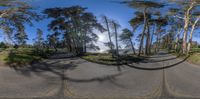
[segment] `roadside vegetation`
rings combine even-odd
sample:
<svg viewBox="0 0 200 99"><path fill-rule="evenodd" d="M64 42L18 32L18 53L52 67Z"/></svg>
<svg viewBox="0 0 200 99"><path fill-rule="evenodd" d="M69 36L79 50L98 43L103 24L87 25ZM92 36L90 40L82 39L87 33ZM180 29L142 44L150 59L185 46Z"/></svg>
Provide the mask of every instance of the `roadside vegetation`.
<svg viewBox="0 0 200 99"><path fill-rule="evenodd" d="M144 57L139 57L129 54L131 55L126 54L128 55L120 55L120 56L119 58L115 57L112 57L112 54L102 53L86 53L85 55L80 58L82 58L88 61L97 63L101 64L112 65L118 65L129 64L135 62L137 63L138 62L144 59Z"/></svg>
<svg viewBox="0 0 200 99"><path fill-rule="evenodd" d="M186 59L184 58L188 57L187 60L189 62L195 64L200 65L200 48L192 48L190 53L187 55L178 53L174 50L169 50L169 54L170 53L179 57L179 58Z"/></svg>
<svg viewBox="0 0 200 99"><path fill-rule="evenodd" d="M72 53L75 56L80 56L83 58L92 62L107 64L126 64L132 62L137 62L143 58L158 53L162 49L167 49L168 51L180 56L189 56L188 61L199 64L199 46L198 42L193 41L193 36L198 34L200 23L199 25L200 15L200 0L191 0L187 1L175 0L158 1L152 0L123 0L119 2L114 2L126 6L127 6L133 9L134 15L127 23L131 28L122 27L118 21L102 14L101 20L86 8L78 5L65 7L47 8L44 9L40 12L35 9L27 2L20 0L0 0L0 5L3 9L0 10L0 25L3 36L8 40L0 43L0 61L10 64L29 64L34 61L44 59L42 58L47 58L53 54L58 54L60 49L65 49L64 54ZM26 26L34 26L34 23L42 21L44 19L48 19L49 21L47 28L49 33L44 36L43 29L37 28L32 44L27 44L27 40L30 40L26 32ZM107 36L107 41L101 43L110 49L105 54L94 54L88 52L91 50L96 51L101 50L97 44L99 38L97 33L105 33ZM129 54L122 53L119 51L127 49ZM164 8L166 13L162 13Z"/></svg>
<svg viewBox="0 0 200 99"><path fill-rule="evenodd" d="M44 52L40 51L40 52L37 51L33 48L16 48L18 49L12 48L6 48L8 49L3 48L3 50L1 47L0 57L0 61L2 64L15 65L24 65L31 64L33 62L40 61L40 60L48 57L48 55L49 57L52 51L42 51Z"/></svg>

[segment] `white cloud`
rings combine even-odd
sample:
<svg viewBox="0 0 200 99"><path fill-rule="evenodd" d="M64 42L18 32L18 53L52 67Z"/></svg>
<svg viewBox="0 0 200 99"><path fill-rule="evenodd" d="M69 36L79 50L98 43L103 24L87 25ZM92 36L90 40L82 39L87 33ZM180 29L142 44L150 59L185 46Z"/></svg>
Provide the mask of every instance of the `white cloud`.
<svg viewBox="0 0 200 99"><path fill-rule="evenodd" d="M109 39L106 32L102 33L98 33L97 31L97 34L99 38L96 44L98 46L99 46L100 49L99 52L103 52L109 49L108 48L108 47L105 46L104 43L109 41Z"/></svg>

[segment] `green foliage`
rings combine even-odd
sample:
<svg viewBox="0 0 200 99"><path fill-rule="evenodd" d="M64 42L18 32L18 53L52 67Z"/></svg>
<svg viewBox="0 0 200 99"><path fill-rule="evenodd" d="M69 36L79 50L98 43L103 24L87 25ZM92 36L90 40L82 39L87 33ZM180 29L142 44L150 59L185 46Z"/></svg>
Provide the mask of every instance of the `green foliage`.
<svg viewBox="0 0 200 99"><path fill-rule="evenodd" d="M189 62L200 65L200 50L199 48L199 52L191 55L190 56L188 59Z"/></svg>
<svg viewBox="0 0 200 99"><path fill-rule="evenodd" d="M20 48L19 47L16 43L13 47L16 49Z"/></svg>
<svg viewBox="0 0 200 99"><path fill-rule="evenodd" d="M130 41L133 36L132 32L128 29L126 28L122 30L122 34L119 36L121 41L125 42L126 43L130 43Z"/></svg>
<svg viewBox="0 0 200 99"><path fill-rule="evenodd" d="M124 4L128 4L127 5L136 9L140 9L151 8L160 8L165 6L165 5L161 3L148 0L144 1L145 0L122 0L124 1L120 3Z"/></svg>
<svg viewBox="0 0 200 99"><path fill-rule="evenodd" d="M28 35L23 31L25 30L21 31L20 31L15 34L15 36L14 36L16 41L18 45L22 46L26 45L26 40L28 40Z"/></svg>
<svg viewBox="0 0 200 99"><path fill-rule="evenodd" d="M195 53L199 52L197 53L200 53L200 48L193 48L192 47L191 52Z"/></svg>
<svg viewBox="0 0 200 99"><path fill-rule="evenodd" d="M36 49L37 50L43 49L45 46L44 40L43 37L43 31L41 29L37 29L37 37L34 39L35 43L34 41L34 46Z"/></svg>
<svg viewBox="0 0 200 99"><path fill-rule="evenodd" d="M32 10L32 7L28 4L24 2L21 0L0 0L0 6L7 6L3 8L5 9L1 9L0 12L1 19L0 22L0 29L2 29L4 33L10 39L15 39L15 43L17 43L19 45L25 45L27 39L28 39L27 35L25 31L25 24L29 24L30 26L34 25L32 24L32 20L34 20L39 21L42 17Z"/></svg>
<svg viewBox="0 0 200 99"><path fill-rule="evenodd" d="M119 65L126 64L134 62L138 62L142 60L142 58L136 57L132 55L123 55L118 58L120 59L118 59L114 57L112 57L112 54L102 53L88 53L83 56L82 57L83 59L93 62L101 64L112 65Z"/></svg>
<svg viewBox="0 0 200 99"><path fill-rule="evenodd" d="M4 42L0 42L0 48L8 48L8 47Z"/></svg>
<svg viewBox="0 0 200 99"><path fill-rule="evenodd" d="M97 33L96 35L93 30L96 29L102 32L104 31L104 29L97 21L96 17L91 13L86 11L86 8L79 6L71 6L73 7L57 8L49 8L44 10L44 14L46 14L48 18L53 18L53 19L49 24L48 26L50 30L54 31L55 33L59 33L62 35L63 35L64 43L70 51L73 51L77 53L77 54L81 54L86 51L87 48L90 48L94 46L95 49L98 47L95 47L94 44L98 39ZM56 35L52 36L50 35L48 40L51 44L49 45L53 45L55 49L57 46L56 42L60 41L54 36Z"/></svg>
<svg viewBox="0 0 200 99"><path fill-rule="evenodd" d="M37 51L33 48L20 48L16 49L11 48L4 50L3 49L0 53L0 61L9 65L22 65L29 64L33 62L38 61L44 58L47 58L50 54L51 56L52 50L49 50L45 49L35 52Z"/></svg>
<svg viewBox="0 0 200 99"><path fill-rule="evenodd" d="M40 47L40 49L36 48L34 48L32 53L37 56L39 56L43 58L47 58L54 53L54 51L50 49L44 48L41 49Z"/></svg>
<svg viewBox="0 0 200 99"><path fill-rule="evenodd" d="M9 49L2 51L0 54L1 58L0 56L0 61L9 65L17 65L28 64L32 62L33 61L41 59L41 57L37 56L32 53L32 49L28 48L21 48L15 49L9 48Z"/></svg>

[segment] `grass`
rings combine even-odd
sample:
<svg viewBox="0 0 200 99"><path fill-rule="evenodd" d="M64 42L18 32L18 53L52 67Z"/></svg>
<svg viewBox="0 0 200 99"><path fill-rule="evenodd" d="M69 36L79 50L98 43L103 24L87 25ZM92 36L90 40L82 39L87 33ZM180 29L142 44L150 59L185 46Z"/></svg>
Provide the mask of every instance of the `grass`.
<svg viewBox="0 0 200 99"><path fill-rule="evenodd" d="M199 52L197 53L191 54L189 58L188 57L188 61L194 64L200 65L200 53Z"/></svg>
<svg viewBox="0 0 200 99"><path fill-rule="evenodd" d="M191 49L191 52L198 53L200 53L200 48L195 48Z"/></svg>
<svg viewBox="0 0 200 99"><path fill-rule="evenodd" d="M189 57L188 59L187 57L187 61L194 64L200 65L200 48L195 48L191 49L191 51ZM188 55L184 55L176 53L175 54L175 50L172 50L168 52L174 55L179 56L179 58L186 58L187 56Z"/></svg>
<svg viewBox="0 0 200 99"><path fill-rule="evenodd" d="M85 55L80 58L82 58L88 61L101 64L112 65L118 65L127 64L133 62L138 62L142 60L142 58L139 58L133 55L124 55L120 56L120 57L119 59L115 58L113 58L111 54L103 53L94 53L96 54L92 53L89 53L85 54Z"/></svg>
<svg viewBox="0 0 200 99"><path fill-rule="evenodd" d="M10 65L20 65L29 64L34 61L37 61L42 59L42 57L38 55L35 55L34 50L35 49L29 48L20 48L16 49L10 48L9 49L5 49L0 52L0 62L3 63Z"/></svg>

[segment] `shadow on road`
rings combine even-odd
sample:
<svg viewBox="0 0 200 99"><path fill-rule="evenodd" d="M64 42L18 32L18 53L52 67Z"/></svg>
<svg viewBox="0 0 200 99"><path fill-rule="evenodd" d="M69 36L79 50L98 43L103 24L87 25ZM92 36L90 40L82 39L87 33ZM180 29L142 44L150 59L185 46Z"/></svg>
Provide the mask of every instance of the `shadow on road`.
<svg viewBox="0 0 200 99"><path fill-rule="evenodd" d="M88 79L78 79L69 77L64 74L66 70L73 70L80 66L78 65L88 61L84 61L82 60L78 61L77 62L78 57L74 57L67 60L61 59L51 59L47 61L37 62L33 63L29 65L10 65L10 68L14 69L16 72L20 72L22 75L30 77L34 74L40 76L40 77L49 78L48 75L43 75L44 72L49 72L54 74L59 77L60 77L61 80L67 80L73 82L77 82L82 83L98 81L99 82L109 81L113 83L114 84L119 86L116 82L115 84L115 79L116 77L121 75L122 73L122 72L115 74L106 75L98 77L96 77ZM71 61L68 63L61 63L64 61ZM75 59L76 61L74 61Z"/></svg>
<svg viewBox="0 0 200 99"><path fill-rule="evenodd" d="M187 57L180 61L171 65L164 66L160 67L150 68L140 67L129 64L126 64L126 66L137 69L144 70L160 70L170 68L176 66L177 66L182 63L186 61L189 57L188 55Z"/></svg>
<svg viewBox="0 0 200 99"><path fill-rule="evenodd" d="M150 58L145 59L142 61L140 62L145 63L149 63L160 62L174 60L176 59L181 56L177 56L175 57L174 57L166 59L159 60L155 59L148 59Z"/></svg>

